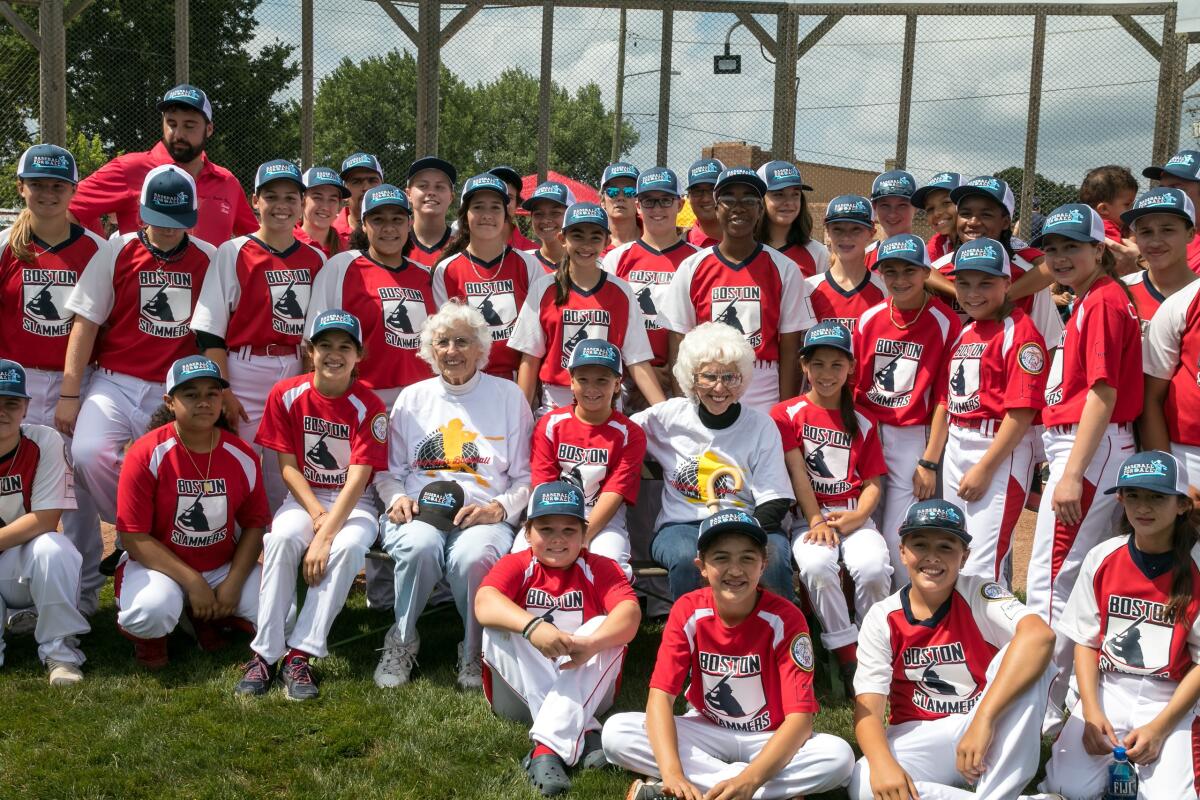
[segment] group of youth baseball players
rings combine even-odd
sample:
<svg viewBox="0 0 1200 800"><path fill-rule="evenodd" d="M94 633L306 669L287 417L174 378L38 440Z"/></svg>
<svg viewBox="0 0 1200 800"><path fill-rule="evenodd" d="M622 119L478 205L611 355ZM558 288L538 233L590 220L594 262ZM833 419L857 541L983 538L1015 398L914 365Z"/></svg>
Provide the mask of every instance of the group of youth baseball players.
<svg viewBox="0 0 1200 800"><path fill-rule="evenodd" d="M482 689L495 712L530 728L523 770L545 796L568 792L573 770L617 765L638 775L628 800L787 798L847 787L852 798L1019 798L1038 771L1043 732L1055 736L1038 798L1098 798L1116 747L1136 766L1143 799L1198 797L1200 772L1200 552L1192 504L1200 474L1200 152L1186 151L1142 173L1156 185L1143 193L1127 168L1105 165L1085 175L1079 201L1051 210L1027 243L1013 234L1014 195L1004 180L942 172L923 185L902 169L879 174L869 196L841 195L827 203L821 242L796 165L775 160L753 170L700 159L684 173L614 162L600 176L601 203L576 202L568 186L546 181L523 199L521 175L503 166L460 182L454 165L433 156L412 163L401 186L387 183L377 157L354 152L335 170L272 159L258 167L249 203L231 173L206 159L214 112L205 92L184 84L162 96L163 141L148 152L122 155L80 182L72 154L48 144L24 152L15 175L24 209L0 238L0 620L31 628L52 686L83 680L81 644L107 574L114 574L118 626L142 668L163 668L177 626L211 651L236 629L253 638L236 694L318 698L313 664L364 565L370 607L398 610L374 679L385 690L408 683L416 661L415 619L395 598L433 592L444 577L468 632L459 652L459 686ZM644 711L608 716L643 610L634 591L627 509L667 453L691 457L691 477L666 474L658 532L681 521L697 573L671 570L672 597ZM814 730L813 674L821 648L832 653L853 701L858 760L847 741ZM1038 506L1025 603L1010 593L1013 532L1022 509ZM438 544L420 563L386 531L418 525ZM451 413L492 415L505 436L472 434ZM750 448L719 434L742 419L763 432ZM365 561L382 530L395 572ZM771 478L781 486L760 504L740 490ZM115 524L119 546L105 561L99 521ZM927 242L912 231L918 209L934 232ZM529 214L532 241L516 225L518 208ZM697 221L676 226L685 198ZM469 533L487 546L454 551ZM805 614L821 629L815 648Z"/></svg>

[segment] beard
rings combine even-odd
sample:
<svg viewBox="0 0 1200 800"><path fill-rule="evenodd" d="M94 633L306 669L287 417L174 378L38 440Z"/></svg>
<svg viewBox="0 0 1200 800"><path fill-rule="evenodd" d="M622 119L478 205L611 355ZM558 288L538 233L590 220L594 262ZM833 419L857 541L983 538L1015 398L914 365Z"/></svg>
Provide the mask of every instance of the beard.
<svg viewBox="0 0 1200 800"><path fill-rule="evenodd" d="M164 137L163 143L175 162L183 164L192 162L204 152L208 138L204 136L198 146L182 140L171 141Z"/></svg>

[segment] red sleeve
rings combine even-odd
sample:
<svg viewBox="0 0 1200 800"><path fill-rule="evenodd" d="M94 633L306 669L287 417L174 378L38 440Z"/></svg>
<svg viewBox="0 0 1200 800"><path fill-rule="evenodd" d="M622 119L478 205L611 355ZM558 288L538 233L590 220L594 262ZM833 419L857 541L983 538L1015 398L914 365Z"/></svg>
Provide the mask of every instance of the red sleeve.
<svg viewBox="0 0 1200 800"><path fill-rule="evenodd" d="M480 583L480 587L490 587L497 590L514 602L518 602L518 597L524 584L524 575L529 563L529 550L522 553L508 554L499 559L489 571Z"/></svg>
<svg viewBox="0 0 1200 800"><path fill-rule="evenodd" d="M531 486L535 487L543 483L557 480L560 476L560 469L554 451L554 447L547 435L547 428L551 415L547 414L540 418L536 425L532 440L531 453Z"/></svg>
<svg viewBox="0 0 1200 800"><path fill-rule="evenodd" d="M592 554L588 561L593 573L596 584L601 596L602 605L606 613L612 612L621 602L630 601L637 603L637 599L633 589L618 564L609 558Z"/></svg>
<svg viewBox="0 0 1200 800"><path fill-rule="evenodd" d="M769 412L779 431L782 440L783 452L786 453L800 446L796 436L793 421L788 415L786 409L788 403L793 402L789 400L778 403Z"/></svg>
<svg viewBox="0 0 1200 800"><path fill-rule="evenodd" d="M1091 389L1097 382L1102 381L1115 388L1119 387L1122 379L1123 350L1136 345L1126 334L1126 328L1118 310L1106 303L1099 303L1085 314L1081 334L1081 354L1083 358L1087 387Z"/></svg>
<svg viewBox="0 0 1200 800"><path fill-rule="evenodd" d="M156 504L157 480L148 467L151 449L139 440L128 451L119 474L116 529L121 532L142 533L150 534L153 530L154 512Z"/></svg>
<svg viewBox="0 0 1200 800"><path fill-rule="evenodd" d="M621 494L629 504L636 504L640 487L642 465L646 451L646 437L640 426L631 421L627 421L628 441L622 449L617 463L610 468L607 478L601 488L602 492L615 492Z"/></svg>
<svg viewBox="0 0 1200 800"><path fill-rule="evenodd" d="M259 222L252 209L240 184L235 177L230 175L230 189L235 207L235 216L233 224L233 236L238 237L256 232L260 227ZM213 242L213 246L219 246L221 242Z"/></svg>
<svg viewBox="0 0 1200 800"><path fill-rule="evenodd" d="M272 520L271 512L265 490L262 472L259 462L255 458L254 467L256 474L255 486L243 500L236 512L235 518L240 528L244 530L250 528L265 528L269 526Z"/></svg>
<svg viewBox="0 0 1200 800"><path fill-rule="evenodd" d="M1005 360L1005 372L1007 379L1004 394L1004 407L1018 409L1042 409L1045 405L1045 392L1048 375L1048 358L1042 337L1031 324L1025 331L1025 336L1019 336L1010 348Z"/></svg>
<svg viewBox="0 0 1200 800"><path fill-rule="evenodd" d="M861 448L856 459L856 464L860 479L865 480L887 474L887 469L878 432L878 425L873 423L869 430L863 431L861 442L857 445Z"/></svg>
<svg viewBox="0 0 1200 800"><path fill-rule="evenodd" d="M75 193L69 205L69 210L82 225L103 236L100 218L103 214L117 211L119 206L129 202L129 189L120 158L114 158L77 184Z"/></svg>
<svg viewBox="0 0 1200 800"><path fill-rule="evenodd" d="M370 392L369 397L377 401L369 405L368 411L358 429L352 434L351 451L351 465L368 465L378 471L388 470L387 434L388 428L388 419L381 402Z"/></svg>
<svg viewBox="0 0 1200 800"><path fill-rule="evenodd" d="M692 659L688 640L683 630L683 624L692 611L692 603L681 597L673 606L664 629L653 672L650 681L650 688L654 688L673 696L678 695L683 689L684 681L690 669Z"/></svg>
<svg viewBox="0 0 1200 800"><path fill-rule="evenodd" d="M291 437L293 422L284 405L282 385L278 383L270 392L265 405L261 423L254 442L261 446L279 452L294 453L294 442Z"/></svg>
<svg viewBox="0 0 1200 800"><path fill-rule="evenodd" d="M1104 218L1103 222L1105 238L1121 243L1123 237L1121 227L1112 221Z"/></svg>
<svg viewBox="0 0 1200 800"><path fill-rule="evenodd" d="M803 713L818 713L819 707L812 687L814 652L810 634L803 616L799 611L793 609L793 613L784 615L785 635L773 654L779 673L782 706L784 714Z"/></svg>

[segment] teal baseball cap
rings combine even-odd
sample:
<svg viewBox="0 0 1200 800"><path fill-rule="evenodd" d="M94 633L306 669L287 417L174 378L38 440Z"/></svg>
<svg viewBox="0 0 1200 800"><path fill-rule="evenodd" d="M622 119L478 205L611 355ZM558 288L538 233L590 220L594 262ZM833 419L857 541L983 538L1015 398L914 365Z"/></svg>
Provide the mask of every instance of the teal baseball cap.
<svg viewBox="0 0 1200 800"><path fill-rule="evenodd" d="M1189 481L1185 466L1172 453L1156 450L1151 450L1130 455L1120 466L1115 485L1105 490L1105 494L1112 494L1125 489L1142 489L1165 495L1188 496Z"/></svg>
<svg viewBox="0 0 1200 800"><path fill-rule="evenodd" d="M342 309L329 309L318 314L314 320L308 340L314 343L320 335L333 331L341 331L347 334L361 347L362 340L361 324L356 316Z"/></svg>
<svg viewBox="0 0 1200 800"><path fill-rule="evenodd" d="M172 395L181 387L188 382L203 378L215 380L223 388L227 388L231 385L223 376L218 365L210 359L201 355L193 355L176 360L170 368L165 381L165 391L168 395Z"/></svg>
<svg viewBox="0 0 1200 800"><path fill-rule="evenodd" d="M822 347L832 347L853 356L852 336L850 331L844 324L831 320L826 320L809 329L805 334L799 355L806 355L817 348Z"/></svg>
<svg viewBox="0 0 1200 800"><path fill-rule="evenodd" d="M17 170L17 177L21 179L58 179L74 184L78 184L78 171L76 162L72 154L64 148L51 144L37 144L25 150L18 161Z"/></svg>
<svg viewBox="0 0 1200 800"><path fill-rule="evenodd" d="M412 211L410 202L405 191L391 184L380 184L369 189L362 195L361 214L364 219L370 212L386 206L396 206L407 212L411 216Z"/></svg>

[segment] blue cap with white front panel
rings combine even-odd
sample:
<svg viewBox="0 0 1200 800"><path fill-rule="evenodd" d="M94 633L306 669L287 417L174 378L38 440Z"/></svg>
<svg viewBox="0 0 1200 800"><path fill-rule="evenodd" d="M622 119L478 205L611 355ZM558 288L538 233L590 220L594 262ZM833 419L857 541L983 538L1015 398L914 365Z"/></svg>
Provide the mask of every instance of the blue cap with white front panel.
<svg viewBox="0 0 1200 800"><path fill-rule="evenodd" d="M638 195L656 191L666 193L676 197L681 196L682 192L678 177L673 171L665 167L657 166L648 170L641 172L637 180L636 191Z"/></svg>
<svg viewBox="0 0 1200 800"><path fill-rule="evenodd" d="M205 92L194 86L187 84L182 84L172 88L166 92L156 106L158 111L162 112L173 106L185 106L201 113L209 123L213 118L212 106Z"/></svg>
<svg viewBox="0 0 1200 800"><path fill-rule="evenodd" d="M910 202L916 207L923 208L926 199L930 193L940 190L951 191L959 187L962 182L962 174L955 172L941 172L934 176L930 181L919 188L911 195Z"/></svg>
<svg viewBox="0 0 1200 800"><path fill-rule="evenodd" d="M826 225L835 222L850 222L874 229L874 211L870 202L867 198L857 195L841 195L830 200L826 208L824 219Z"/></svg>
<svg viewBox="0 0 1200 800"><path fill-rule="evenodd" d="M531 211L534 204L540 201L548 201L566 207L575 203L574 193L563 183L556 181L545 181L537 186L531 196L524 200L521 205L524 210Z"/></svg>
<svg viewBox="0 0 1200 800"><path fill-rule="evenodd" d="M489 191L499 194L503 200L507 204L509 197L508 185L499 177L490 173L483 173L470 178L464 183L461 195L460 203L465 205L473 195L481 191Z"/></svg>
<svg viewBox="0 0 1200 800"><path fill-rule="evenodd" d="M13 397L27 399L32 399L27 391L26 380L26 373L22 365L15 361L7 359L0 359L0 397Z"/></svg>
<svg viewBox="0 0 1200 800"><path fill-rule="evenodd" d="M765 163L758 168L757 173L763 179L767 191L775 191L790 187L799 187L804 190L811 191L812 187L804 183L799 169L793 164L786 161L776 160Z"/></svg>
<svg viewBox="0 0 1200 800"><path fill-rule="evenodd" d="M403 189L390 184L381 184L367 190L363 196L361 206L361 215L364 219L370 212L386 206L396 206L411 214L411 205L406 193Z"/></svg>
<svg viewBox="0 0 1200 800"><path fill-rule="evenodd" d="M717 159L709 158L693 162L688 171L687 189L702 185L712 185L716 183L718 178L725 168L724 164Z"/></svg>
<svg viewBox="0 0 1200 800"><path fill-rule="evenodd" d="M608 231L609 221L606 212L597 204L584 202L574 204L568 208L564 216L561 230L565 232L570 228L577 225L590 224L601 227Z"/></svg>
<svg viewBox="0 0 1200 800"><path fill-rule="evenodd" d="M1162 166L1152 166L1143 170L1143 175L1154 180L1160 180L1165 173L1184 180L1200 181L1200 151L1192 150L1182 150L1177 153Z"/></svg>
<svg viewBox="0 0 1200 800"><path fill-rule="evenodd" d="M172 364L165 381L165 390L166 394L172 394L184 384L193 380L204 378L215 380L223 388L228 388L231 384L222 376L219 366L213 361L202 355L192 355L177 360Z"/></svg>
<svg viewBox="0 0 1200 800"><path fill-rule="evenodd" d="M302 176L303 184L307 190L319 186L330 186L337 188L342 198L348 198L350 194L337 172L328 167L320 166L314 166L305 171Z"/></svg>
<svg viewBox="0 0 1200 800"><path fill-rule="evenodd" d="M302 192L307 188L302 175L297 165L287 159L274 159L260 165L256 173L254 188L256 194L264 185L277 180L285 180L296 184Z"/></svg>
<svg viewBox="0 0 1200 800"><path fill-rule="evenodd" d="M626 178L636 181L639 176L640 172L636 166L626 162L616 162L604 167L600 187L602 190L610 181L621 178Z"/></svg>
<svg viewBox="0 0 1200 800"><path fill-rule="evenodd" d="M344 180L350 171L356 169L368 169L377 173L382 181L384 176L383 169L377 157L371 154L360 152L356 152L346 157L341 164L340 175Z"/></svg>
<svg viewBox="0 0 1200 800"><path fill-rule="evenodd" d="M951 191L951 199L957 204L963 199L970 196L981 196L986 197L1001 205L1011 217L1014 212L1015 206L1014 196L1010 187L1006 182L993 176L984 175L970 179Z"/></svg>

